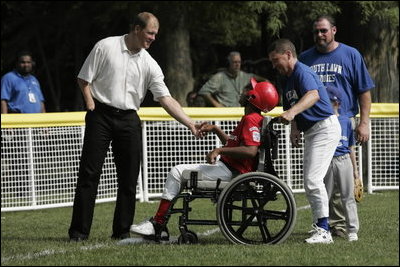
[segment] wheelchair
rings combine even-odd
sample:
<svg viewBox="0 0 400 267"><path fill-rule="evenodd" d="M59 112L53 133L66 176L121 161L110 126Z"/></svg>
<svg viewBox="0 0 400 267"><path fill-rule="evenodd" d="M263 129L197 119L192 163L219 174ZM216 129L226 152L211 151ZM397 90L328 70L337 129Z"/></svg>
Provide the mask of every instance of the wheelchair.
<svg viewBox="0 0 400 267"><path fill-rule="evenodd" d="M171 215L179 213L179 231L178 244L195 244L199 241L196 233L188 229L188 225L218 225L224 236L231 242L237 244L278 244L286 240L294 229L297 213L295 200L291 190L278 176L271 161L277 158L278 138L280 132L272 128L277 119L273 119L269 116L264 116L261 137L262 143L259 149L259 163L257 171L238 175L228 182L220 181L201 181L201 172L188 170L184 171L183 175L187 183L182 191L174 200L166 217L167 221ZM216 220L202 220L190 218L190 203L196 199L205 199L209 199L216 204ZM162 230L156 232L156 240L169 240L169 233L166 225ZM178 199L182 199L182 208L175 207Z"/></svg>

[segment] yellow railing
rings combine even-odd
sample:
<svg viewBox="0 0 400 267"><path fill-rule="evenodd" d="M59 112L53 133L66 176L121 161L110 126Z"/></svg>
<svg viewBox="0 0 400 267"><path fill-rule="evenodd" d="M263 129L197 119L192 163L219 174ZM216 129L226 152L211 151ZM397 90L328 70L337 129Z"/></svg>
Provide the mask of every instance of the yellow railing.
<svg viewBox="0 0 400 267"><path fill-rule="evenodd" d="M85 112L56 112L33 114L1 114L1 128L25 128L40 127L63 126L75 126L84 125ZM184 110L187 114L195 120L239 120L243 113L243 108L216 108L194 107L185 107ZM399 103L373 103L371 109L370 117L399 117ZM164 109L160 107L142 107L138 113L141 119L145 121L167 121L172 119ZM283 111L282 107L277 107L267 114L271 116L276 116L282 113Z"/></svg>

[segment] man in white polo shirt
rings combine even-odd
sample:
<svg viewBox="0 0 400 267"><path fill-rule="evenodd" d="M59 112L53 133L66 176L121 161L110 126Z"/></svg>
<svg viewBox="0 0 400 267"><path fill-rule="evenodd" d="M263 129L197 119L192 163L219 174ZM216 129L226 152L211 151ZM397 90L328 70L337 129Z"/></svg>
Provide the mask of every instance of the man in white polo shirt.
<svg viewBox="0 0 400 267"><path fill-rule="evenodd" d="M144 12L136 15L129 34L102 39L93 48L83 65L78 76L78 83L81 89L85 100L87 111L85 119L86 126L75 196L71 224L69 230L69 237L71 241L79 241L86 240L89 236L94 210L95 201L102 168L107 151L111 141L117 173L118 189L113 223L112 238L119 239L128 238L130 227L133 222L135 209L137 180L140 168L141 150L141 122L136 112L146 95L147 90L151 91L154 97L169 114L189 129L196 137L200 137L199 125L186 115L180 105L170 94L164 82L163 72L157 63L146 50L154 41L159 28L159 21L152 13Z"/></svg>

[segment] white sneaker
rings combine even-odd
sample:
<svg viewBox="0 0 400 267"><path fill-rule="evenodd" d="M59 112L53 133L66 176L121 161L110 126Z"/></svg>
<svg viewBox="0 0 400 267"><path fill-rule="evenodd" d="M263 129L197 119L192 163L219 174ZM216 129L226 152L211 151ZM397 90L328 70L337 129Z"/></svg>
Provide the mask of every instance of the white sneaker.
<svg viewBox="0 0 400 267"><path fill-rule="evenodd" d="M328 243L333 243L333 240L330 232L324 229L317 226L318 225L313 224L313 228L315 229L313 234L310 238L306 239L305 238L305 242L311 244L321 243L330 244Z"/></svg>
<svg viewBox="0 0 400 267"><path fill-rule="evenodd" d="M349 233L348 236L348 240L349 242L358 241L358 237L357 233Z"/></svg>
<svg viewBox="0 0 400 267"><path fill-rule="evenodd" d="M313 234L317 232L316 227L315 229L314 224L312 225L313 229L310 230L306 233L310 234Z"/></svg>
<svg viewBox="0 0 400 267"><path fill-rule="evenodd" d="M130 230L131 232L142 235L155 235L155 230L153 224L148 220L145 221L137 225L131 225Z"/></svg>

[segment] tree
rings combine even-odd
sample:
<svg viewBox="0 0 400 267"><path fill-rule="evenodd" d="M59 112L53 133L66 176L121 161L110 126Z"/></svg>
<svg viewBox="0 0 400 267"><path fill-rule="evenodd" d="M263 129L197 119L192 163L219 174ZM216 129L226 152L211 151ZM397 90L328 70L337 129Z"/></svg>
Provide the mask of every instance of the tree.
<svg viewBox="0 0 400 267"><path fill-rule="evenodd" d="M37 63L35 73L41 83L46 102L46 109L50 112L84 110L84 105L81 93L76 81L76 77L86 57L96 42L106 36L126 33L129 27L128 19L131 15L129 11L138 11L128 2L103 2L67 1L1 1L2 19L1 32L2 38L1 51L2 62L1 69L2 75L13 68L17 51L27 49L32 51Z"/></svg>
<svg viewBox="0 0 400 267"><path fill-rule="evenodd" d="M346 31L346 38L358 48L359 48L365 58L370 73L374 80L376 87L371 93L373 102L399 102L399 9L398 2L390 1L355 1L352 8L343 9L346 13L346 17L351 19L345 24L343 22L341 28ZM360 30L350 30L346 27L349 23Z"/></svg>
<svg viewBox="0 0 400 267"><path fill-rule="evenodd" d="M172 94L182 105L186 105L186 95L194 89L193 77L197 80L204 81L201 76L205 71L209 73L215 72L217 67L221 67L220 62L225 62L226 52L222 54L222 61L214 47L220 45L231 47L234 51L236 46L252 46L258 44L261 36L259 14L269 10L269 15L265 20L266 26L273 36L278 33L283 24L278 19L284 12L287 5L282 2L275 3L254 1L244 2L213 2L191 1L189 2L156 2L161 15L161 20L168 21L168 29L161 29L161 33L165 30L168 40L163 40L166 57L166 81ZM195 63L204 66L192 69L192 57ZM170 16L178 11L180 16ZM202 84L198 82L196 86L200 87Z"/></svg>
<svg viewBox="0 0 400 267"><path fill-rule="evenodd" d="M2 75L13 68L17 50L29 48L33 52L37 62L36 74L41 82L49 111L71 111L84 109L81 92L76 83L76 77L86 57L96 42L103 38L127 33L133 16L142 11L152 12L160 19L160 30L156 42L150 47L149 52L159 63L165 74L165 80L172 94L184 106L187 93L202 86L209 76L225 65L227 52L234 50L241 52L245 67L262 76L274 79L275 73L270 63L266 59L266 46L276 38L289 37L300 51L312 46L311 23L314 18L327 10L336 17L338 28L337 40L356 47L363 54L370 72L376 84L376 90L372 90L373 102L398 102L399 87L398 72L398 28L399 22L398 3L393 1L215 1L98 1L94 2L76 1L2 1L1 38L1 69ZM156 105L149 93L145 105Z"/></svg>

